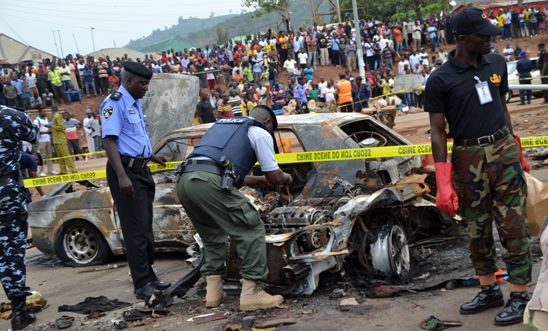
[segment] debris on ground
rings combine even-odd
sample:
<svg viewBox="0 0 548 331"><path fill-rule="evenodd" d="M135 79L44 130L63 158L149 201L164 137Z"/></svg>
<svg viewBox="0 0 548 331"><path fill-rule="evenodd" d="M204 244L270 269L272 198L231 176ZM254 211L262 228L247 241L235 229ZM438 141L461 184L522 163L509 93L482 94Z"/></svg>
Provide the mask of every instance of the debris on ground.
<svg viewBox="0 0 548 331"><path fill-rule="evenodd" d="M106 271L114 269L122 268L126 266L125 264L120 265L116 264L110 265L112 264L108 264L108 265L104 267L100 267L78 271L78 273L86 273L95 272Z"/></svg>
<svg viewBox="0 0 548 331"><path fill-rule="evenodd" d="M32 313L36 313L42 310L47 304L47 300L43 298L40 292L36 291L32 291L30 295L26 297L26 303L28 310ZM10 320L12 316L12 309L10 301L5 303L0 303L0 318L6 320Z"/></svg>
<svg viewBox="0 0 548 331"><path fill-rule="evenodd" d="M62 316L55 320L55 327L58 329L66 329L72 326L73 322L74 322L75 318L71 316L62 315Z"/></svg>
<svg viewBox="0 0 548 331"><path fill-rule="evenodd" d="M117 320L112 320L112 324L115 329L126 329L128 327L126 322L124 320L116 319Z"/></svg>
<svg viewBox="0 0 548 331"><path fill-rule="evenodd" d="M265 328L276 327L295 324L297 323L297 320L296 320L292 318L281 318L279 319L274 319L262 322L257 323L254 328L264 329Z"/></svg>
<svg viewBox="0 0 548 331"><path fill-rule="evenodd" d="M195 324L201 324L213 321L225 319L229 316L229 312L218 311L216 312L194 316L187 320L187 321L192 322Z"/></svg>
<svg viewBox="0 0 548 331"><path fill-rule="evenodd" d="M86 297L84 301L79 303L75 305L63 305L58 307L58 312L71 312L88 315L94 312L106 312L130 306L130 303L122 302L117 299L111 300L104 296L97 297Z"/></svg>
<svg viewBox="0 0 548 331"><path fill-rule="evenodd" d="M459 327L463 324L459 321L454 321L442 320L432 315L426 319L422 321L419 325L423 330L435 330L433 331L448 329L446 328L453 327Z"/></svg>
<svg viewBox="0 0 548 331"><path fill-rule="evenodd" d="M123 314L123 318L125 322L132 322L139 321L143 319L147 318L148 314L140 310L134 309L130 309L132 310L124 311Z"/></svg>
<svg viewBox="0 0 548 331"><path fill-rule="evenodd" d="M346 298L342 300L341 299L340 306L350 306L359 305L359 304L356 299L352 297L353 298Z"/></svg>

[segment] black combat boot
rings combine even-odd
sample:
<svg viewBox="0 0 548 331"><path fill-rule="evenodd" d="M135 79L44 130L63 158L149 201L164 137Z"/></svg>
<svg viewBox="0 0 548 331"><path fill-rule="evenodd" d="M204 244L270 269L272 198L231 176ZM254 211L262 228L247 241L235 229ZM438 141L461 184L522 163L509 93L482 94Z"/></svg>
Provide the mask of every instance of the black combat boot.
<svg viewBox="0 0 548 331"><path fill-rule="evenodd" d="M506 304L504 308L500 313L496 315L495 320L495 326L503 326L521 323L522 322L525 309L530 299L530 297L527 291L522 292L512 292L509 299Z"/></svg>
<svg viewBox="0 0 548 331"><path fill-rule="evenodd" d="M471 301L464 304L460 306L460 313L465 315L478 313L490 308L495 307L499 307L504 305L503 295L501 290L498 284L492 284L494 285L481 286L481 290Z"/></svg>
<svg viewBox="0 0 548 331"><path fill-rule="evenodd" d="M11 298L12 311L12 315L11 324L13 330L19 330L23 329L29 325L36 321L36 318L28 312L26 305L26 296L19 296Z"/></svg>

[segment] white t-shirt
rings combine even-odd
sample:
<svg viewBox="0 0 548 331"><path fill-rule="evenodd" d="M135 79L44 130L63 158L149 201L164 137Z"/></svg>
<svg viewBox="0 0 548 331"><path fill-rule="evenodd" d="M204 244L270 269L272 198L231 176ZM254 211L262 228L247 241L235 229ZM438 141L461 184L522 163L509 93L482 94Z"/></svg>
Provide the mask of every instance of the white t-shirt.
<svg viewBox="0 0 548 331"><path fill-rule="evenodd" d="M79 75L83 76L83 72L85 69L85 64L78 63L77 66L78 72L79 70Z"/></svg>
<svg viewBox="0 0 548 331"><path fill-rule="evenodd" d="M335 89L334 87L328 88L326 86L325 93L326 102L330 102L335 101Z"/></svg>
<svg viewBox="0 0 548 331"><path fill-rule="evenodd" d="M318 83L318 87L320 92L320 96L323 97L325 97L325 90L327 87L327 82L322 82L324 83L319 82L321 83Z"/></svg>
<svg viewBox="0 0 548 331"><path fill-rule="evenodd" d="M43 119L39 117L36 117L35 121L34 119L34 125L39 128L39 133L40 131L38 142L50 142L51 140L51 136L46 132L50 129L46 126L48 126L49 122L46 117Z"/></svg>
<svg viewBox="0 0 548 331"><path fill-rule="evenodd" d="M284 67L287 71L288 73L292 74L294 72L296 61L292 59L287 59L284 63Z"/></svg>
<svg viewBox="0 0 548 331"><path fill-rule="evenodd" d="M399 74L403 74L405 71L405 67L406 65L409 69L410 68L410 64L408 60L406 59L398 62L398 72Z"/></svg>
<svg viewBox="0 0 548 331"><path fill-rule="evenodd" d="M262 171L265 172L277 170L279 167L274 157L274 147L272 137L265 129L253 125L249 127L248 133L248 137L252 148L255 152Z"/></svg>
<svg viewBox="0 0 548 331"><path fill-rule="evenodd" d="M505 57L506 61L511 61L512 59L513 53L514 55L514 51L510 46L509 48L505 48L503 51L504 59Z"/></svg>
<svg viewBox="0 0 548 331"><path fill-rule="evenodd" d="M299 64L304 65L302 64L306 65L307 64L308 54L303 52L304 53L298 53Z"/></svg>

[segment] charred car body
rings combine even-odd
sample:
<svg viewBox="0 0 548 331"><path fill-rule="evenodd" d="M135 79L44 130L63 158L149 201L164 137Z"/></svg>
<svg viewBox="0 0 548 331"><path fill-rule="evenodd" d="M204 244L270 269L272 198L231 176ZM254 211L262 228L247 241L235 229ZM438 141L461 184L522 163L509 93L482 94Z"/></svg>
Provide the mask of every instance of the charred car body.
<svg viewBox="0 0 548 331"><path fill-rule="evenodd" d="M260 212L265 223L270 286L285 294L310 294L318 287L320 274L326 270L339 271L349 262L371 274L379 273L389 277L404 277L410 269L410 256L408 242L439 232L444 217L438 212L427 184L427 174L421 174L421 158L416 156L376 159L337 160L326 162L302 162L279 165L294 177L291 188L278 188L264 191L243 187L242 191ZM73 184L66 184L41 200L31 204L29 219L35 245L44 252L55 253L67 261L82 265L104 261L111 254L123 254L123 240L108 187L93 188L84 191L68 192ZM274 135L281 153L408 145L409 141L370 116L353 113L324 113L278 117L279 126ZM154 175L157 186L154 221L155 239L159 247L184 247L192 244L193 227L176 198L173 172L162 172ZM154 146L155 153L166 155L174 160L183 160L211 125L199 125L173 131ZM227 264L227 279L239 279L240 262L231 244ZM78 255L87 250L88 254Z"/></svg>

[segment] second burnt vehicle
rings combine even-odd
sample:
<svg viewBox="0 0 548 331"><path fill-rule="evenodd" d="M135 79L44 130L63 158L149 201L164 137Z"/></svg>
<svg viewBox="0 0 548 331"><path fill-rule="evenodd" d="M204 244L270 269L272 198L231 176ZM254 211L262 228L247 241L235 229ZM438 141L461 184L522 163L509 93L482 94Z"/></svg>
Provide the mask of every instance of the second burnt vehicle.
<svg viewBox="0 0 548 331"><path fill-rule="evenodd" d="M418 240L439 235L452 220L440 214L435 205L434 196L429 189L429 175L423 172L419 155L376 159L339 160L324 162L303 161L298 163L280 164L281 168L293 176L294 181L291 187L279 187L263 190L246 187L240 189L260 212L265 225L269 273L268 283L273 290L288 295L312 294L318 286L320 274L326 271L339 271L349 265L370 274L377 274L392 278L404 278L412 268L409 244ZM278 117L278 128L274 135L281 154L298 152L366 148L373 147L409 145L409 141L370 116L357 113L319 113ZM114 211L106 187L68 193L61 192L44 198L63 201L60 210L45 214L40 209L47 205L56 206L45 202L30 207L30 223L36 246L42 250L64 256L63 233L59 232L70 219L66 214L68 195L75 204L86 194L86 201L91 201L89 195L97 194L95 201L101 201L104 219L89 221L96 237L90 242L103 242L102 249L115 254L123 253L123 242ZM192 236L188 218L181 207L174 222L168 219L172 213L160 212L167 204L172 211L174 202L166 203L166 199L174 195L174 174L172 170L154 174L158 187L155 204L155 235L157 247L163 248L184 247L190 245L188 240L181 240L180 229L184 229L184 239ZM163 137L153 148L155 153L165 155L174 160L184 160L212 124L205 124L175 130ZM239 280L240 260L231 244L227 264L226 280ZM242 206L234 206L235 213ZM87 221L78 219L80 225ZM53 219L39 218L45 215ZM79 244L85 249L85 241Z"/></svg>

